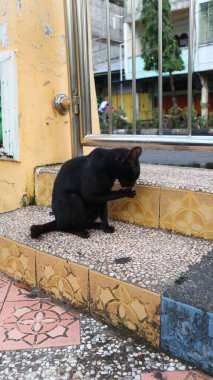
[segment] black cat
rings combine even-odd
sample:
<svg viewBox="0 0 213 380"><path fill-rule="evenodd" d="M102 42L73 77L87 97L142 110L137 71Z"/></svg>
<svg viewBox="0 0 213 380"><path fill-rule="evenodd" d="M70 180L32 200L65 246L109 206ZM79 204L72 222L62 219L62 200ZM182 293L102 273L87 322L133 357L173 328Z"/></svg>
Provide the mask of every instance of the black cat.
<svg viewBox="0 0 213 380"><path fill-rule="evenodd" d="M57 230L64 231L77 235L83 238L89 238L89 233L86 228L92 228L101 229L105 232L111 233L114 232L114 227L109 225L107 211L107 201L128 197L131 198L135 197L136 193L132 188L140 174L140 170L139 157L142 152L141 147L135 147L130 150L125 148L109 149L97 148L88 155L71 159L63 164L56 178L53 189L52 204L52 210L55 217L54 221L41 225L31 225L31 238L37 238L43 233ZM116 179L118 180L123 188L117 191L111 190ZM94 221L99 217L100 223Z"/></svg>

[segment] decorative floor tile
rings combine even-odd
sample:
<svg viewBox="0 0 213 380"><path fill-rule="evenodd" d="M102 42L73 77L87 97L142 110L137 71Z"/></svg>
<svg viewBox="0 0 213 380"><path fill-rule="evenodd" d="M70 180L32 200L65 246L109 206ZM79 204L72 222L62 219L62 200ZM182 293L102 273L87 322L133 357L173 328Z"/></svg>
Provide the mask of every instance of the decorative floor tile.
<svg viewBox="0 0 213 380"><path fill-rule="evenodd" d="M88 269L82 266L42 252L37 252L36 256L37 268L37 279L38 285L48 293L52 294L55 298L60 299L67 299L72 305L86 309L88 308Z"/></svg>
<svg viewBox="0 0 213 380"><path fill-rule="evenodd" d="M192 235L198 237L203 237L207 239L213 239L213 194L185 191L181 190L161 189L160 216L160 227L166 229L182 233L188 235Z"/></svg>
<svg viewBox="0 0 213 380"><path fill-rule="evenodd" d="M1 300L3 301L0 305L0 351L11 350L36 348L57 347L78 344L80 343L80 330L79 313L72 311L68 311L63 307L55 304L50 300L43 298L38 298L31 300L28 296L30 291L22 288L20 283L18 287L14 285L14 282L5 276L1 275L0 280L1 288Z"/></svg>
<svg viewBox="0 0 213 380"><path fill-rule="evenodd" d="M3 350L26 349L30 348L55 347L67 345L80 344L80 330L79 321L76 315L71 313L47 300L38 299L33 301L5 302L0 315L0 349Z"/></svg>
<svg viewBox="0 0 213 380"><path fill-rule="evenodd" d="M16 282L11 282L7 296L6 300L15 302L18 301L23 301L27 300L28 301L30 300L29 296L30 288L25 287L25 284L21 283L20 284ZM44 299L48 299L49 297L47 296L45 297L41 297Z"/></svg>
<svg viewBox="0 0 213 380"><path fill-rule="evenodd" d="M213 378L205 374L195 371L183 371L163 372L157 372L156 370L156 372L145 374L144 373L141 377L141 380L188 380L209 380L213 379Z"/></svg>
<svg viewBox="0 0 213 380"><path fill-rule="evenodd" d="M115 279L108 276L106 276L94 271L90 271L90 283L91 311L106 321L119 327L125 327L137 336L142 337L150 343L156 346L159 346L160 313L160 295Z"/></svg>
<svg viewBox="0 0 213 380"><path fill-rule="evenodd" d="M212 373L213 369L213 313L207 313L194 307L172 300L168 298L162 297L161 306L162 304L161 329L161 348L183 359L196 365L206 371Z"/></svg>
<svg viewBox="0 0 213 380"><path fill-rule="evenodd" d="M148 187L139 185L135 187L137 195L134 199L127 198L109 202L109 214L111 218L135 224L142 225L146 227L157 228L159 227L159 206L160 192L160 188L154 187ZM119 188L120 186L116 184L115 188Z"/></svg>
<svg viewBox="0 0 213 380"><path fill-rule="evenodd" d="M9 275L19 280L26 282L33 287L36 283L35 272L35 250L27 246L25 246L14 241L4 238L0 236L0 271Z"/></svg>
<svg viewBox="0 0 213 380"><path fill-rule="evenodd" d="M29 300L28 296L29 292L29 290L19 287L15 286L12 282L11 284L7 295L7 301L14 301L12 302L20 301Z"/></svg>
<svg viewBox="0 0 213 380"><path fill-rule="evenodd" d="M0 274L0 303L3 303L4 302L7 295L7 293L9 289L10 284L7 278L2 274Z"/></svg>

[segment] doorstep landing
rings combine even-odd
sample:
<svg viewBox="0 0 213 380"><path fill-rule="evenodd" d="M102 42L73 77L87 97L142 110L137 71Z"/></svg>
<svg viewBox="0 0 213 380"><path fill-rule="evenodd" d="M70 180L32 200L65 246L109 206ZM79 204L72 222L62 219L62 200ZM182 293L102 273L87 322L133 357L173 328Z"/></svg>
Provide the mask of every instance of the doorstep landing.
<svg viewBox="0 0 213 380"><path fill-rule="evenodd" d="M200 237L213 240L213 170L197 169L163 166L142 164L140 177L135 187L137 195L134 199L124 199L108 202L110 218L139 225L150 228L159 228L191 236ZM35 172L35 193L37 205L44 206L51 206L52 190L55 178L61 165L38 167ZM114 187L119 187L117 183Z"/></svg>

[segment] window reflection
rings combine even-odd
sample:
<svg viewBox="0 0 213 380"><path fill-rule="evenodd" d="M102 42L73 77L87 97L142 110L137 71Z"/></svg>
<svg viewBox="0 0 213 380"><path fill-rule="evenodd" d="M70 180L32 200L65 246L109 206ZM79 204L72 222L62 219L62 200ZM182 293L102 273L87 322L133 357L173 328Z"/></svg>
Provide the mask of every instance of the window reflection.
<svg viewBox="0 0 213 380"><path fill-rule="evenodd" d="M158 134L159 127L158 92L158 73L157 68L147 69L142 51L141 40L147 26L141 21L146 1L135 0L135 34L136 52L135 62L136 68L136 92L135 101L133 105L132 88L133 73L132 40L132 0L109 0L110 18L109 16L111 61L111 94L112 104L111 111L109 104L108 81L107 33L106 16L106 0L90 0L92 32L93 64L97 97L97 107L101 133L109 133L109 113L112 112L112 132L119 134L131 134L133 129L133 107L136 107L136 133L148 135ZM192 115L192 135L213 135L213 58L213 9L213 0L209 1L197 0L194 12L195 27L194 34L193 52ZM171 30L172 36L179 49L183 65L172 69L170 73L164 70L163 75L163 135L187 135L188 106L187 102L189 27L189 1L183 1L169 0L172 26Z"/></svg>

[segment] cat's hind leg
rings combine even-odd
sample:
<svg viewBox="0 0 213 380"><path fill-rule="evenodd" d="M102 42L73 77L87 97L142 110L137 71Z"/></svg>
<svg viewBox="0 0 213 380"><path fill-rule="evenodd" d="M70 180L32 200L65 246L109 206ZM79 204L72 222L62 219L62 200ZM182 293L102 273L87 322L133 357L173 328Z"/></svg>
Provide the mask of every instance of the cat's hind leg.
<svg viewBox="0 0 213 380"><path fill-rule="evenodd" d="M32 225L30 229L31 238L35 238L34 239L38 238L41 234L49 232L55 231L57 226L56 223L56 221L52 221L47 223L46 223L42 225Z"/></svg>
<svg viewBox="0 0 213 380"><path fill-rule="evenodd" d="M58 230L74 234L83 238L87 238L90 236L88 230L87 232L87 228L91 224L86 215L85 208L82 199L76 194L70 193L63 195L63 196L54 206L54 212L56 220L57 226L57 230Z"/></svg>

